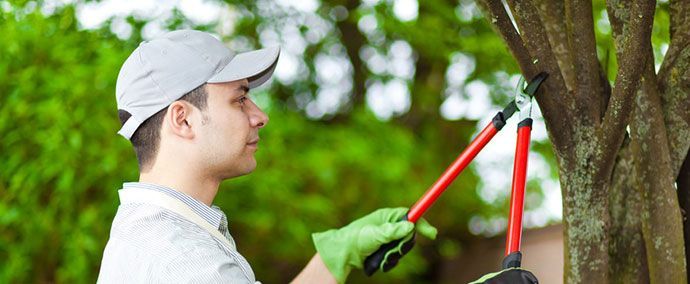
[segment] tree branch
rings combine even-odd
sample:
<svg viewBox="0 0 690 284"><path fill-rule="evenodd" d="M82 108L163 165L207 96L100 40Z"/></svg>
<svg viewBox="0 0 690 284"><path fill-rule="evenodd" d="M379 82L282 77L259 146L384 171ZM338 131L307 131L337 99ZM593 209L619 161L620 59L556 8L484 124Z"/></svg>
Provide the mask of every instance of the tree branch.
<svg viewBox="0 0 690 284"><path fill-rule="evenodd" d="M534 59L538 60L537 64L540 71L544 71L549 72L549 77L546 83L551 93L545 101L544 107L555 106L563 107L568 105L572 101L571 97L567 96L567 88L551 46L545 29L536 8L532 5L531 1L522 1L508 0L508 3L515 16L517 25L521 32L521 36L527 49ZM555 108L549 110L556 111L563 111ZM525 74L532 76L537 74Z"/></svg>
<svg viewBox="0 0 690 284"><path fill-rule="evenodd" d="M670 11L670 35L671 41L683 38L686 42L690 39L690 2L683 0L671 0L669 5Z"/></svg>
<svg viewBox="0 0 690 284"><path fill-rule="evenodd" d="M624 38L621 54L618 61L620 65L615 84L602 124L597 133L600 143L598 143L596 153L598 153L596 165L601 179L607 180L611 172L616 153L613 149L619 149L623 139L626 127L629 123L635 94L641 77L643 68L647 60L644 56L646 48L651 48L650 38L655 6L654 0L638 0L633 3L629 19L629 32Z"/></svg>
<svg viewBox="0 0 690 284"><path fill-rule="evenodd" d="M567 28L565 22L565 9L563 1L539 0L535 0L534 4L538 11L543 23L553 52L556 58L566 85L569 92L575 89L575 71L573 67L572 58L568 44Z"/></svg>
<svg viewBox="0 0 690 284"><path fill-rule="evenodd" d="M501 1L484 0L478 2L483 9L492 26L496 29L508 46L509 50L516 60L522 72L527 76L537 74L537 68L533 64L533 60L522 39L513 25Z"/></svg>
<svg viewBox="0 0 690 284"><path fill-rule="evenodd" d="M616 48L616 52L615 56L618 58L622 58L622 51L624 43L624 39L628 36L628 33L624 33L624 26L630 24L628 23L630 12L629 14L631 2L625 0L610 0L606 2L606 8L610 23L612 28L614 44Z"/></svg>
<svg viewBox="0 0 690 284"><path fill-rule="evenodd" d="M633 140L633 151L636 157L636 174L639 182L637 187L641 194L643 203L642 225L649 267L650 280L656 283L686 283L685 262L680 260L685 260L681 217L678 208L678 199L674 185L675 175L672 175L668 140L663 118L661 101L657 87L653 60L647 60L640 89L636 97L636 102L631 125L631 132ZM651 47L648 47L646 58L653 58Z"/></svg>
<svg viewBox="0 0 690 284"><path fill-rule="evenodd" d="M567 94L567 90L559 67L551 49L544 29L535 8L529 2L530 12L518 13L521 19L518 23L523 34L522 37L518 34L509 17L505 8L500 1L490 0L484 0L480 2L492 24L499 32L515 57L525 77L529 78L536 75L538 71L545 71L549 73L549 78L545 81L544 85L536 95L536 99L540 106L547 125L549 135L557 155L563 158L569 157L571 136L572 131L567 108L571 99ZM537 59L536 65L533 59ZM523 3L517 6L522 7Z"/></svg>
<svg viewBox="0 0 690 284"><path fill-rule="evenodd" d="M669 137L672 172L677 176L683 160L690 147L690 34L690 1L671 1L670 5L671 27L671 42L659 72L658 81L661 94L665 123Z"/></svg>
<svg viewBox="0 0 690 284"><path fill-rule="evenodd" d="M592 9L592 5L591 1L578 0L570 0L565 2L565 11L568 34L568 42L572 56L576 77L575 100L578 113L582 115L580 122L586 125L595 125L599 123L600 119L599 103L590 103L594 101L598 102L603 93L599 75L600 69L596 51L596 44L594 32Z"/></svg>
<svg viewBox="0 0 690 284"><path fill-rule="evenodd" d="M690 43L690 2L686 1L672 0L669 5L670 23L670 43L669 48L662 63L659 73L660 77L664 77L671 71L669 70L675 63L677 58L680 54Z"/></svg>
<svg viewBox="0 0 690 284"><path fill-rule="evenodd" d="M686 263L690 263L690 242L690 217L688 216L690 213L690 155L687 155L684 160L677 178L676 180L679 203L683 217L683 227L685 247ZM686 276L690 279L690 270L688 268Z"/></svg>

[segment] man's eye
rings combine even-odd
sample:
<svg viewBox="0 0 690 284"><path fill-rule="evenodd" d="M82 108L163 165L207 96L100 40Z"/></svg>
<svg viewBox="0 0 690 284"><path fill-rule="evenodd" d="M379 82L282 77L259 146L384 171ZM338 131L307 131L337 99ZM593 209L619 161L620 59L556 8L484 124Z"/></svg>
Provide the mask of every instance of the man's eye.
<svg viewBox="0 0 690 284"><path fill-rule="evenodd" d="M240 97L242 98L238 98L240 99L238 100L240 104L244 104L247 99L246 97Z"/></svg>

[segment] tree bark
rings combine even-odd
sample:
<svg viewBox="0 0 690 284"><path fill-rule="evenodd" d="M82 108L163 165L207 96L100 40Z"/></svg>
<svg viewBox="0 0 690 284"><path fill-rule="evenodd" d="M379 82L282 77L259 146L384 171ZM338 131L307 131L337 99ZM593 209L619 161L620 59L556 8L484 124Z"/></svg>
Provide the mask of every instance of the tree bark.
<svg viewBox="0 0 690 284"><path fill-rule="evenodd" d="M682 213L683 219L683 229L685 248L686 262L686 266L688 262L689 264L688 258L690 255L690 245L686 245L690 243L690 218L688 218L688 215L690 208L690 156L686 156L685 160L681 168L680 172L676 181L678 193L678 197ZM686 269L686 277L690 278L690 270Z"/></svg>
<svg viewBox="0 0 690 284"><path fill-rule="evenodd" d="M600 104L591 104L592 101L598 101L603 92L601 88L599 64L596 51L596 45L594 33L594 27L591 1L577 0L569 0L565 2L565 10L569 49L574 67L576 85L574 92L576 107L581 119L579 121L587 126L599 123Z"/></svg>
<svg viewBox="0 0 690 284"><path fill-rule="evenodd" d="M633 151L636 158L636 172L638 179L637 187L642 197L642 230L645 241L650 280L655 283L686 283L686 269L681 216L676 191L673 185L675 179L672 173L668 142L654 70L651 50L651 46L648 50L642 85L637 96L633 121L631 125L633 141Z"/></svg>
<svg viewBox="0 0 690 284"><path fill-rule="evenodd" d="M673 184L690 144L688 88L690 79L688 75L690 26L686 20L690 7L689 1L671 1L672 41L658 80L655 73L650 40L656 2L648 0L626 1L615 0L607 1L607 9L614 32L619 68L612 90L597 60L591 4L576 0L561 2L540 0L529 1L507 0L520 33L512 23L500 1L480 1L492 24L504 39L526 78L543 69L556 77L547 79L546 89L550 99L536 96L544 115L557 159L563 195L565 234L565 281L569 283L648 283L685 283L686 279L685 258L678 201ZM629 125L633 129L630 137L625 131ZM564 47L564 30L568 45Z"/></svg>
<svg viewBox="0 0 690 284"><path fill-rule="evenodd" d="M573 66L573 60L570 51L570 47L568 43L568 37L565 19L565 5L563 1L540 0L535 0L534 4L538 11L544 25L548 38L562 75L566 84L566 88L569 92L575 89L575 69Z"/></svg>
<svg viewBox="0 0 690 284"><path fill-rule="evenodd" d="M690 147L690 1L671 1L670 5L671 27L671 41L666 55L659 71L658 82L661 95L664 119L667 130L673 175L676 177Z"/></svg>
<svg viewBox="0 0 690 284"><path fill-rule="evenodd" d="M610 239L609 248L610 259L609 274L612 283L619 283L623 284L632 283L650 283L645 255L646 255L641 228L641 215L642 207L640 194L636 187L637 183L635 172L635 159L630 144L630 138L626 136L615 165L611 185L609 206L611 217L611 226L609 232Z"/></svg>

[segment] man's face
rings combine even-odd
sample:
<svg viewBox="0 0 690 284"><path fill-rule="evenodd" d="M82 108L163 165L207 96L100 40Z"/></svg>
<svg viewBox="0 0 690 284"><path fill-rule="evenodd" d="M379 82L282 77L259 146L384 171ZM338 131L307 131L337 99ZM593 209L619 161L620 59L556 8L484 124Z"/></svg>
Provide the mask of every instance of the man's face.
<svg viewBox="0 0 690 284"><path fill-rule="evenodd" d="M208 83L206 87L208 95L208 106L204 113L204 121L199 130L200 151L207 160L209 174L225 179L247 174L253 171L257 165L254 155L257 149L259 138L259 129L266 125L268 117L248 96L248 80L244 80L222 83Z"/></svg>

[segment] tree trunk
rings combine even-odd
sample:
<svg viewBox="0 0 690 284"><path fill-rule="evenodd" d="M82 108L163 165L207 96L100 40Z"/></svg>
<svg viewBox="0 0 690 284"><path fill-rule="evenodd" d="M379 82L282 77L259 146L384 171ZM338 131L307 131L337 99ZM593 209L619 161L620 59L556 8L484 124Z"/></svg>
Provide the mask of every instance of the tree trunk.
<svg viewBox="0 0 690 284"><path fill-rule="evenodd" d="M551 75L536 98L541 108L557 159L563 196L565 239L565 282L570 283L687 283L687 278L682 221L678 198L673 182L685 176L678 175L690 143L690 104L689 99L690 25L687 21L690 1L671 2L671 43L658 77L655 71L650 39L655 7L654 1L644 0L629 1L611 0L607 2L607 9L614 33L619 67L613 89L609 84L597 59L591 3L578 0L569 0L564 2L541 0L527 1L507 0L510 11L499 1L484 0L480 3L491 23L507 44L526 78L545 70ZM520 34L507 15L512 13Z"/></svg>

